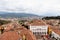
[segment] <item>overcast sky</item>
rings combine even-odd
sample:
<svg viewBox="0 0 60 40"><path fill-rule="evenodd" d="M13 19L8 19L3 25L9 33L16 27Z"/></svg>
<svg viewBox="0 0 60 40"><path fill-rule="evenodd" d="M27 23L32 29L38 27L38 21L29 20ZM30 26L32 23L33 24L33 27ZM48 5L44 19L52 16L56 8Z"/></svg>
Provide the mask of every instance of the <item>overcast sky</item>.
<svg viewBox="0 0 60 40"><path fill-rule="evenodd" d="M21 13L22 12L27 13L31 13L39 15L56 15L60 15L60 0L0 0L0 11L13 12L20 12ZM52 14L50 14L50 13L51 13Z"/></svg>

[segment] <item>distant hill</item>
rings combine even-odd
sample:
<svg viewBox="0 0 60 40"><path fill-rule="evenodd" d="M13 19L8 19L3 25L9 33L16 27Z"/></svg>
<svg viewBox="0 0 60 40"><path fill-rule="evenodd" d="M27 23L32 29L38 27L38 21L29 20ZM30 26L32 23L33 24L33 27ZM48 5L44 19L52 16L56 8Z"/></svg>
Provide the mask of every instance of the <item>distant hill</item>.
<svg viewBox="0 0 60 40"><path fill-rule="evenodd" d="M31 14L23 13L12 13L4 12L0 12L0 17L5 17L3 18L10 17L19 17L17 18L24 17L34 17L34 16L38 17L38 15Z"/></svg>

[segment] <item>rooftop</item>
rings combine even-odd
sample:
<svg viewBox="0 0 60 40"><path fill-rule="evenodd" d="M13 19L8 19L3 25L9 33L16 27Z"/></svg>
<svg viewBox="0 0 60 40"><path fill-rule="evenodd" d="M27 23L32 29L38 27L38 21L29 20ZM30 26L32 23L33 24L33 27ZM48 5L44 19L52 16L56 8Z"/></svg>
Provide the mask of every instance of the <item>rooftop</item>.
<svg viewBox="0 0 60 40"><path fill-rule="evenodd" d="M36 38L31 31L26 29L27 28L18 28L14 29L14 31L9 31L5 32L0 36L0 40L17 40L22 39L23 35L25 35L26 39L27 40L36 40Z"/></svg>
<svg viewBox="0 0 60 40"><path fill-rule="evenodd" d="M8 31L10 32L5 32L0 36L0 40L17 40L21 38L18 34L17 32L13 31Z"/></svg>
<svg viewBox="0 0 60 40"><path fill-rule="evenodd" d="M53 30L51 31L53 31L59 35L60 35L60 28L57 26L51 26L50 24L49 28Z"/></svg>
<svg viewBox="0 0 60 40"><path fill-rule="evenodd" d="M39 26L46 25L46 23L44 21L40 20L33 20L31 24L29 25L34 26Z"/></svg>

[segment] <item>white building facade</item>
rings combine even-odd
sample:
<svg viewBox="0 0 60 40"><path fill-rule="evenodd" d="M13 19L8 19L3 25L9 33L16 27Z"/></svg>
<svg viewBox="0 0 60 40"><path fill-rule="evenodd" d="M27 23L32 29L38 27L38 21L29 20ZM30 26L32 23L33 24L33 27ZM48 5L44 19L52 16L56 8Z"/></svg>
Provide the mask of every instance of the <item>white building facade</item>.
<svg viewBox="0 0 60 40"><path fill-rule="evenodd" d="M31 26L30 24L30 30L36 35L47 35L48 27L47 25L35 26Z"/></svg>
<svg viewBox="0 0 60 40"><path fill-rule="evenodd" d="M60 40L60 35L56 33L53 31L52 32L52 36L50 37L53 37L57 39L58 40Z"/></svg>

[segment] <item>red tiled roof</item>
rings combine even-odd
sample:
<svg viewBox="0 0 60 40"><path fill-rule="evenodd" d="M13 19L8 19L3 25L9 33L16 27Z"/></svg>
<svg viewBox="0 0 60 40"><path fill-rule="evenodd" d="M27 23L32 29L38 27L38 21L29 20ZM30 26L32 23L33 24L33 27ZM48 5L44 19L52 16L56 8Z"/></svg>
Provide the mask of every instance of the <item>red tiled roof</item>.
<svg viewBox="0 0 60 40"><path fill-rule="evenodd" d="M35 26L46 25L46 23L41 20L32 20L34 21L30 24L33 26Z"/></svg>
<svg viewBox="0 0 60 40"><path fill-rule="evenodd" d="M60 30L56 29L58 30L52 30L59 35L60 35Z"/></svg>
<svg viewBox="0 0 60 40"><path fill-rule="evenodd" d="M59 35L60 35L60 30L58 26L50 26L49 24L49 28L53 30L51 31L53 31Z"/></svg>
<svg viewBox="0 0 60 40"><path fill-rule="evenodd" d="M31 31L26 29L27 28L20 28L22 29L18 29L16 30L21 30L20 36L21 34L21 36L25 35L27 40L36 40L36 38Z"/></svg>
<svg viewBox="0 0 60 40"><path fill-rule="evenodd" d="M17 33L14 31L11 31L3 33L0 37L0 40L17 40L21 38L18 34L19 33Z"/></svg>
<svg viewBox="0 0 60 40"><path fill-rule="evenodd" d="M22 38L23 34L24 35L26 36L26 40L36 40L36 38L31 31L26 29L27 28L16 28L18 29L14 29L14 31L11 31L5 32L0 36L0 40L17 40L21 38ZM20 33L19 34L19 32L20 32Z"/></svg>

